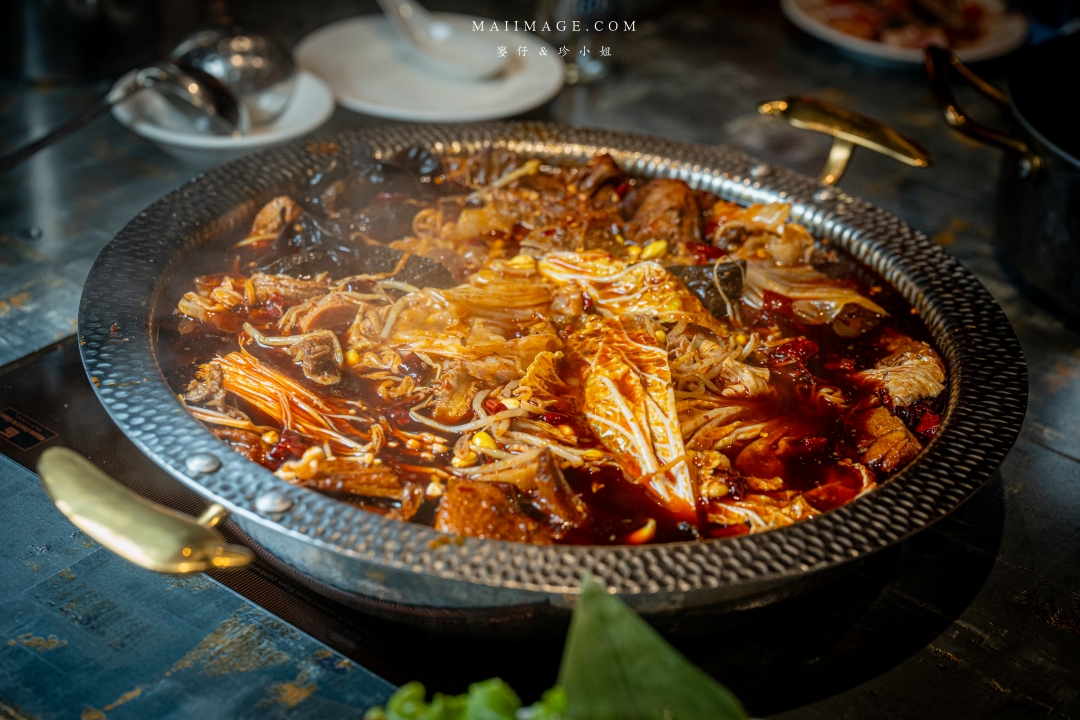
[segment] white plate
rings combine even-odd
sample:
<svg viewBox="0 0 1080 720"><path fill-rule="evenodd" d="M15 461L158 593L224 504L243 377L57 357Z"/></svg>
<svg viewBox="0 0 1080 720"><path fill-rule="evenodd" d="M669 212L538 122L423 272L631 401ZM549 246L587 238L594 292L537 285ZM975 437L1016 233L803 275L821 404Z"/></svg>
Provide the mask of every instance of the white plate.
<svg viewBox="0 0 1080 720"><path fill-rule="evenodd" d="M564 64L550 45L534 35L517 32L485 32L491 40L493 54L500 45L508 49L509 64L502 75L487 81L467 81L441 77L426 70L410 56L411 50L382 15L368 15L340 21L314 31L297 45L295 55L300 66L319 75L328 82L342 105L358 112L392 119L435 122L465 122L509 117L537 107L553 97L562 87L565 73ZM465 15L439 14L439 18L466 32L472 32L472 22L485 19ZM527 47L525 57L517 56L518 47ZM548 54L539 55L542 46Z"/></svg>
<svg viewBox="0 0 1080 720"><path fill-rule="evenodd" d="M916 48L899 47L856 37L840 31L815 18L811 11L825 4L824 0L781 0L781 6L784 13L793 23L806 32L826 42L858 55L894 62L921 64L923 60L923 50ZM976 0L989 11L987 34L975 44L955 51L958 57L964 62L978 62L1006 55L1024 44L1028 34L1027 18L1018 13L1004 13L999 3L994 0Z"/></svg>
<svg viewBox="0 0 1080 720"><path fill-rule="evenodd" d="M197 165L225 162L253 151L298 137L319 127L331 116L335 107L333 94L327 84L314 74L301 70L298 75L293 94L284 112L273 123L257 128L247 135L236 137L200 134L169 122L176 115L169 111L168 103L157 93L149 91L140 92L125 102L113 107L112 113L117 120L138 134L156 143L165 151L183 161ZM118 81L117 86L126 81L126 76Z"/></svg>

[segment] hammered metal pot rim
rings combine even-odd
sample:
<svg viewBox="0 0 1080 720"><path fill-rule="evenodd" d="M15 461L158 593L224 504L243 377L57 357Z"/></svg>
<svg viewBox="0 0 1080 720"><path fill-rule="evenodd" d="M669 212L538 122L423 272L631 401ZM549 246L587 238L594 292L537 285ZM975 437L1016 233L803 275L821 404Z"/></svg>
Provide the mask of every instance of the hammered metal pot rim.
<svg viewBox="0 0 1080 720"><path fill-rule="evenodd" d="M709 593L725 587L772 582L847 563L892 545L944 517L977 490L1004 458L1018 434L1026 410L1027 377L1020 345L1001 309L973 275L939 247L892 216L841 191L828 200L816 200L817 182L791 171L773 168L730 148L701 146L622 132L581 129L542 123L488 123L464 125L401 125L347 132L324 138L343 146L365 139L382 154L418 141L438 151L474 151L486 145L507 145L524 153L581 159L608 150L632 173L680 178L732 201L791 201L796 218L876 271L921 312L950 370L949 398L939 434L915 461L874 492L819 517L765 533L722 539L638 546L540 546L448 536L429 527L387 519L282 481L268 470L232 452L184 410L162 377L157 361L154 310L172 272L180 266L185 253L249 218L271 196L294 189L313 172L317 157L300 142L245 157L201 175L154 203L128 224L99 255L86 282L80 308L79 329L84 365L108 414L138 447L169 473L244 519L324 550L361 559L377 567L463 583L557 595L575 595L581 574L588 571L612 591L628 595ZM200 476L185 467L184 458L195 452L213 452L222 462L221 470ZM292 505L278 514L258 511L255 500L268 491L284 495Z"/></svg>

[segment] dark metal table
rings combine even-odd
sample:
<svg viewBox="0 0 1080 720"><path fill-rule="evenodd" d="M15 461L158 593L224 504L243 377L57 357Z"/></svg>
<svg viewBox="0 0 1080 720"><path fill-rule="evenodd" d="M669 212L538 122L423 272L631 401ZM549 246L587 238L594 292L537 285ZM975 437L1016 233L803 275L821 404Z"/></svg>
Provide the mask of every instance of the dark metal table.
<svg viewBox="0 0 1080 720"><path fill-rule="evenodd" d="M764 160L814 174L827 155L829 141L757 115L756 102L796 93L812 94L893 124L930 147L938 161L933 170L915 170L867 152L855 156L842 187L898 215L945 246L973 270L1005 308L1025 347L1031 375L1031 398L1026 428L999 473L961 510L932 529L869 562L841 581L781 606L740 613L706 627L685 628L674 640L688 655L731 687L755 714L795 718L880 717L1067 717L1080 714L1080 337L1020 296L995 261L990 225L998 154L960 139L944 128L920 73L863 66L786 26L773 3L743 2L687 4L618 38L613 75L595 86L567 88L551 105L528 116L576 124L650 133L693 142L737 144ZM138 210L194 173L106 118L0 181L0 363L11 361L72 332L80 283L98 249ZM529 699L554 681L561 639L482 640L432 636L346 613L324 603L308 613L322 625L308 632L395 683L416 677L443 691L460 691L471 681L500 673ZM102 87L31 91L0 85L0 135L9 147L59 119ZM0 376L0 410L17 395L27 399L26 377L11 371ZM327 130L380 122L338 109ZM302 626L305 619L284 605L269 609ZM51 353L73 352L71 341ZM268 582L269 573L243 582ZM78 383L77 375L55 382Z"/></svg>

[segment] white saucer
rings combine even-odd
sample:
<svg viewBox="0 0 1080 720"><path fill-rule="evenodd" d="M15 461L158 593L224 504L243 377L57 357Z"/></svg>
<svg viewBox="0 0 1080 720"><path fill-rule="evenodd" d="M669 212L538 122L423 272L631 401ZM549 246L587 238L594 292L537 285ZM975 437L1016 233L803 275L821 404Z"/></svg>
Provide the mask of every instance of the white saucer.
<svg viewBox="0 0 1080 720"><path fill-rule="evenodd" d="M551 98L561 89L564 79L564 64L551 46L537 36L519 32L484 32L491 41L493 54L501 46L506 46L510 60L504 74L488 81L467 81L444 78L427 71L410 56L411 50L382 15L367 15L340 21L314 31L297 45L295 55L300 66L319 75L328 82L341 105L358 112L392 119L435 122L475 121L509 117L537 107ZM467 15L439 14L439 18L466 32L472 32L473 22L483 20L489 27L493 21ZM525 57L518 57L518 47L527 47ZM547 54L539 55L542 46Z"/></svg>
<svg viewBox="0 0 1080 720"><path fill-rule="evenodd" d="M301 70L298 75L292 97L284 112L274 122L256 129L247 135L236 137L200 134L169 122L170 117L176 117L169 110L167 102L158 93L145 91L112 108L112 113L119 122L140 135L158 144L164 151L186 163L199 166L224 162L254 151L298 137L319 127L331 116L335 107L333 94L327 84L314 74ZM118 86L128 80L126 76L117 81Z"/></svg>
<svg viewBox="0 0 1080 720"><path fill-rule="evenodd" d="M895 46L861 38L842 32L817 19L809 12L826 3L822 0L781 0L781 6L784 13L795 25L809 34L857 56L905 64L921 64L925 60L922 49ZM1004 6L994 0L978 0L979 4L983 5L991 12L986 35L974 44L955 51L960 60L967 63L983 61L1003 56L1019 48L1026 40L1028 33L1027 19L1022 15L1014 12L1003 12Z"/></svg>

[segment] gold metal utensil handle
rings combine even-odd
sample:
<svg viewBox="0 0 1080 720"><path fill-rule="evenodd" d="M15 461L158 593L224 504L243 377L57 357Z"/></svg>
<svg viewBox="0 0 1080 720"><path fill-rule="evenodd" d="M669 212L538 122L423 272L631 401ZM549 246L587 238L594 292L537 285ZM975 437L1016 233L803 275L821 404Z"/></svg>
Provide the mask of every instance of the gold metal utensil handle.
<svg viewBox="0 0 1080 720"><path fill-rule="evenodd" d="M932 167L933 161L931 153L918 142L880 122L829 103L805 96L794 96L784 99L762 103L758 109L761 114L779 116L795 127L830 135L835 138L828 159L818 178L823 185L835 185L844 172L856 145L865 147L915 167Z"/></svg>
<svg viewBox="0 0 1080 720"><path fill-rule="evenodd" d="M216 568L235 568L247 565L254 557L247 547L227 544L215 528L228 514L222 506L212 503L198 520L149 501L122 486L76 452L62 447L53 447L43 452L37 464L43 486L61 512L86 534L117 554L142 567L161 573L191 573Z"/></svg>
<svg viewBox="0 0 1080 720"><path fill-rule="evenodd" d="M927 47L924 57L927 77L945 119L950 126L972 139L1020 154L1025 164L1021 168L1028 180L1035 180L1042 166L1042 160L1023 139L995 130L976 121L964 112L957 103L948 76L950 67L979 92L1002 108L1009 108L1008 98L998 89L984 80L967 67L951 50L939 47Z"/></svg>

